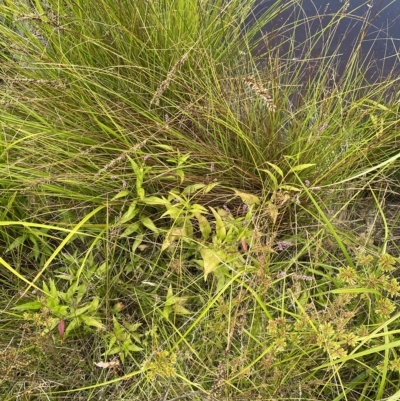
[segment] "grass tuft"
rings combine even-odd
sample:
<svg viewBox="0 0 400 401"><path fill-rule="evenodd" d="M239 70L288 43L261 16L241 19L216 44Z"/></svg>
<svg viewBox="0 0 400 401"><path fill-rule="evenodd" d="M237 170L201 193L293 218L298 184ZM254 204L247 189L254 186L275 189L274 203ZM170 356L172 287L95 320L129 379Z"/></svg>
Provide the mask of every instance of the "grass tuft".
<svg viewBox="0 0 400 401"><path fill-rule="evenodd" d="M259 13L255 0L210 1L158 0L76 2L9 0L0 4L0 227L0 267L1 315L0 392L5 400L238 400L247 399L378 400L399 398L399 267L399 113L397 64L383 59L385 73L379 71L365 46L373 19L369 10L360 17L347 1L334 13L326 8L313 17L305 15L298 1L277 1ZM342 57L343 40L335 41L344 19L358 22L360 29L350 55ZM282 16L286 22L278 29L274 22Z"/></svg>

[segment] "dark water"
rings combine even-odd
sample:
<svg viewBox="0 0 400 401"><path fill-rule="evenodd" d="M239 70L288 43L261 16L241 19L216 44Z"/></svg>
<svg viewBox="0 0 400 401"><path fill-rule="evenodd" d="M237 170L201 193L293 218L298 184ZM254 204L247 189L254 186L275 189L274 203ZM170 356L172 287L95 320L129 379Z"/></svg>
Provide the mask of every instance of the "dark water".
<svg viewBox="0 0 400 401"><path fill-rule="evenodd" d="M352 0L348 1L344 0L300 0L295 5L284 11L278 13L269 24L261 29L266 46L279 46L279 56L299 59L306 58L310 59L334 55L338 60L338 65L343 67L357 45L361 42L361 53L360 62L370 66L367 74L369 78L388 76L392 72L398 73L398 67L400 59L400 0ZM254 11L255 18L267 9L271 9L276 4L276 0L260 0ZM321 37L317 37L322 28L326 27L331 26ZM261 46L257 53L262 54L265 49ZM362 40L359 33L364 33Z"/></svg>

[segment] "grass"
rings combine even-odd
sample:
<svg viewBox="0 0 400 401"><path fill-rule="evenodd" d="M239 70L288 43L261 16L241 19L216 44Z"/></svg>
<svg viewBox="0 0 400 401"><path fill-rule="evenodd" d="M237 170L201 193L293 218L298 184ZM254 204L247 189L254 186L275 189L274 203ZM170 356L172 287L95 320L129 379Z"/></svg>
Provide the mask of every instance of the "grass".
<svg viewBox="0 0 400 401"><path fill-rule="evenodd" d="M0 3L1 108L0 173L1 318L0 391L4 400L285 400L399 400L400 347L398 298L399 140L398 80L395 67L383 76L367 80L371 63L363 57L361 46L355 46L345 65L338 64L340 47L332 40L341 20L356 17L346 2L338 13L319 12L318 18L304 17L297 2L278 1L249 25L254 1L198 1L177 0L72 2L7 0ZM282 12L295 14L283 27L259 36L260 27L271 26ZM367 37L370 14L360 17L359 45ZM301 43L295 40L296 29L307 33ZM329 23L315 28L315 21L329 17Z"/></svg>

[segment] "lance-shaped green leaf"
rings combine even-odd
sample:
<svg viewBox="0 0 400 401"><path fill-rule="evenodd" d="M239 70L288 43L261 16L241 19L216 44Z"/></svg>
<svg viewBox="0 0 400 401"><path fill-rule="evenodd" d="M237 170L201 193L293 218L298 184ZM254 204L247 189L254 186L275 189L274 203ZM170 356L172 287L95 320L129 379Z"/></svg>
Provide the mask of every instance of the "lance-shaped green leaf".
<svg viewBox="0 0 400 401"><path fill-rule="evenodd" d="M41 309L42 305L40 301L37 300L37 301L28 302L23 304L12 307L12 308L10 309L19 311L28 310L37 311Z"/></svg>
<svg viewBox="0 0 400 401"><path fill-rule="evenodd" d="M234 190L236 194L236 195L240 197L243 203L244 203L250 206L252 205L259 204L260 202L260 198L255 195L236 190Z"/></svg>
<svg viewBox="0 0 400 401"><path fill-rule="evenodd" d="M302 164L295 166L291 167L291 171L294 172L299 172L314 166L316 165L314 164L308 163L310 164Z"/></svg>
<svg viewBox="0 0 400 401"><path fill-rule="evenodd" d="M159 230L155 225L151 219L147 217L141 217L141 219L140 220L143 225L152 231L157 234L159 231Z"/></svg>
<svg viewBox="0 0 400 401"><path fill-rule="evenodd" d="M280 167L275 164L268 162L266 163L273 168L281 177L282 179L284 175L282 169L281 171ZM263 170L261 171L265 171L267 170Z"/></svg>
<svg viewBox="0 0 400 401"><path fill-rule="evenodd" d="M137 207L137 203L135 200L129 207L127 211L124 213L119 221L120 224L123 224L129 221L135 217L139 212L141 210Z"/></svg>
<svg viewBox="0 0 400 401"><path fill-rule="evenodd" d="M209 238L212 230L207 218L200 213L196 213L195 216L199 224L199 227L202 234L204 240L207 241Z"/></svg>
<svg viewBox="0 0 400 401"><path fill-rule="evenodd" d="M136 178L136 189L139 199L143 200L145 196L145 191L143 187L142 187L144 176L144 171L143 167L139 167L135 161L131 158L129 156L129 159L131 163L132 169L134 170Z"/></svg>
<svg viewBox="0 0 400 401"><path fill-rule="evenodd" d="M169 205L170 203L170 201L163 197L149 196L150 197L145 197L141 202L148 205Z"/></svg>
<svg viewBox="0 0 400 401"><path fill-rule="evenodd" d="M216 250L208 248L202 248L200 252L203 260L204 278L204 280L207 280L208 275L218 268L218 267L224 259L226 255L225 254L222 250Z"/></svg>
<svg viewBox="0 0 400 401"><path fill-rule="evenodd" d="M201 189L202 189L207 185L205 184L193 184L188 186L183 190L182 194L187 195L193 194Z"/></svg>
<svg viewBox="0 0 400 401"><path fill-rule="evenodd" d="M186 309L183 305L187 302L188 297L178 297L173 295L173 292L171 284L168 290L165 304L163 312L163 316L168 320L171 312L174 311L175 314L186 315L191 313L190 311Z"/></svg>
<svg viewBox="0 0 400 401"><path fill-rule="evenodd" d="M274 175L271 171L264 169L260 169L260 171L262 171L268 174L269 177L272 182L272 188L271 188L273 191L277 189L279 186L277 178Z"/></svg>
<svg viewBox="0 0 400 401"><path fill-rule="evenodd" d="M99 320L92 316L82 315L81 318L83 322L85 325L95 327L99 329L103 329L104 327L104 325Z"/></svg>
<svg viewBox="0 0 400 401"><path fill-rule="evenodd" d="M116 200L120 198L124 197L130 194L131 193L127 190L122 190L124 191L121 191L113 197L111 201Z"/></svg>
<svg viewBox="0 0 400 401"><path fill-rule="evenodd" d="M133 233L138 232L142 226L142 225L140 222L136 221L136 222L129 225L124 231L121 235L120 238L123 238L129 236Z"/></svg>
<svg viewBox="0 0 400 401"><path fill-rule="evenodd" d="M220 215L211 207L210 208L215 218L216 230L216 235L219 240L222 241L225 239L226 235L226 230L225 225Z"/></svg>

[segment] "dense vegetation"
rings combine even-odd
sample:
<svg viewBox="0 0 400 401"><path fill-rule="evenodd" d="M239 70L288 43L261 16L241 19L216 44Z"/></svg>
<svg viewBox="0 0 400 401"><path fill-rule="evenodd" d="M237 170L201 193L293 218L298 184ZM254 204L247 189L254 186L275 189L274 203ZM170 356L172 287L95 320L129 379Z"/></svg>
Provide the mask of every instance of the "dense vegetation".
<svg viewBox="0 0 400 401"><path fill-rule="evenodd" d="M348 3L316 32L308 28L312 22L300 14L279 30L260 35L260 29L297 2L277 1L250 23L255 0L67 0L0 1L0 157L0 292L0 393L3 400L342 400L399 400L400 370L399 249L399 136L400 116L396 64L390 73L367 80L370 63L362 58L361 44L368 28L368 11L351 57L340 65L331 42L340 20L352 14ZM303 43L294 40L295 28L306 28L307 35ZM315 60L315 46L322 44L319 56Z"/></svg>

